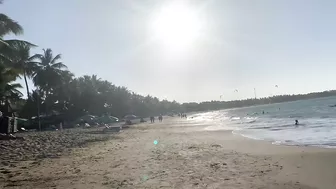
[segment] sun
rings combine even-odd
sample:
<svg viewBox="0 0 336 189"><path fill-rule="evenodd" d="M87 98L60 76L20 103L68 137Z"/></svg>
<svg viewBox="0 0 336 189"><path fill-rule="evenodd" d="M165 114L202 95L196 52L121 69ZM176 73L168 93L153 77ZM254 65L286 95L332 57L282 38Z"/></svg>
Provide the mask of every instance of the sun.
<svg viewBox="0 0 336 189"><path fill-rule="evenodd" d="M158 13L154 17L152 25L152 31L154 35L154 38L171 48L183 48L187 46L192 44L200 35L201 23L199 19L196 11L190 6L179 1L180 2L175 2L165 6L158 11Z"/></svg>

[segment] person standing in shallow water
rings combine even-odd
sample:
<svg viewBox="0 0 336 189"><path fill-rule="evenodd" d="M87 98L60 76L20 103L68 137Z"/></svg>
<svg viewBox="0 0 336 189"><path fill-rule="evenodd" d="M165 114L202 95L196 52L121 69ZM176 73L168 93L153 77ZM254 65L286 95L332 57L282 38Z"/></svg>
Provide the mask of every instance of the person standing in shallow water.
<svg viewBox="0 0 336 189"><path fill-rule="evenodd" d="M160 114L159 118L158 118L161 123L163 119L163 118L161 114Z"/></svg>

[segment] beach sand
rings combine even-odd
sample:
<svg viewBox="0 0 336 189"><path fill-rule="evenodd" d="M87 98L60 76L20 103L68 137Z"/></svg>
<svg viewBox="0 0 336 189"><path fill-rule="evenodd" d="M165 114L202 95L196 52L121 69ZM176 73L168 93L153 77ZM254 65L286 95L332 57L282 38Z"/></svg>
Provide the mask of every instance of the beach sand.
<svg viewBox="0 0 336 189"><path fill-rule="evenodd" d="M184 188L189 189L193 188L258 189L336 189L336 151L332 149L324 149L307 147L283 146L273 145L267 142L252 140L233 134L229 131L205 131L206 124L196 124L188 120L176 118L170 118L161 123L151 124L147 123L136 125L124 130L108 141L95 142L91 145L79 148L75 148L69 153L56 158L48 157L34 163L30 161L17 161L14 167L1 165L0 180L0 188L76 188L80 189L95 188Z"/></svg>

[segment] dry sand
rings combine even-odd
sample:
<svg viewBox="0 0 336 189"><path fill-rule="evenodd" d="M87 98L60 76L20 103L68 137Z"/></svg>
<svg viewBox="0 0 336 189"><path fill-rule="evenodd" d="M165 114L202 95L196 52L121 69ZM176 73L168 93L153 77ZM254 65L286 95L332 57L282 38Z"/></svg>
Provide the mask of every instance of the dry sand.
<svg viewBox="0 0 336 189"><path fill-rule="evenodd" d="M277 146L264 142L251 140L235 135L227 131L204 131L203 129L206 125L192 123L191 121L172 118L161 123L133 125L130 129L124 130L113 139L107 141L97 142L89 146L73 149L71 153L57 158L46 158L40 161L17 161L15 167L5 166L6 173L0 173L0 188L76 188L80 189L93 188L186 188L200 188L251 189L311 189L315 188L336 189L336 151L331 149L324 149L300 147ZM156 139L158 144L153 144Z"/></svg>

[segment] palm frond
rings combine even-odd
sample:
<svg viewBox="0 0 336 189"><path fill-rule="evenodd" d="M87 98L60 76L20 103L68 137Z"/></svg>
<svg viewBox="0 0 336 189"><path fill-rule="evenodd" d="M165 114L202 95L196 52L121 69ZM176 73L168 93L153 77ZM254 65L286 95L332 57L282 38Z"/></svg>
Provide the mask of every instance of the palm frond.
<svg viewBox="0 0 336 189"><path fill-rule="evenodd" d="M11 89L22 88L22 85L19 83L11 83L13 84L9 84L7 85L8 89Z"/></svg>
<svg viewBox="0 0 336 189"><path fill-rule="evenodd" d="M51 65L51 68L64 69L68 69L66 68L68 67L61 62L57 62L59 63L55 63Z"/></svg>
<svg viewBox="0 0 336 189"><path fill-rule="evenodd" d="M3 40L3 43L1 43L0 50L1 62L6 61L11 61L11 60L14 56L14 48L12 48L11 44L9 44L7 40Z"/></svg>
<svg viewBox="0 0 336 189"><path fill-rule="evenodd" d="M0 46L0 62L8 61L12 61L19 56L18 55L18 54L26 53L27 54L29 53L29 49L32 47L35 47L35 45L26 41L20 40L3 40L3 44L2 42ZM27 50L28 52L26 52Z"/></svg>
<svg viewBox="0 0 336 189"><path fill-rule="evenodd" d="M3 46L9 46L9 45L5 40L1 39L0 40L0 48Z"/></svg>
<svg viewBox="0 0 336 189"><path fill-rule="evenodd" d="M43 49L44 53L44 58L46 62L47 60L49 64L51 62L53 58L52 51L50 48L46 48L48 49Z"/></svg>
<svg viewBox="0 0 336 189"><path fill-rule="evenodd" d="M16 96L20 96L24 95L16 88L22 88L21 84L17 83L13 83L9 84L9 82L5 87L3 93L4 94L6 95L4 96L11 97Z"/></svg>
<svg viewBox="0 0 336 189"><path fill-rule="evenodd" d="M7 83L13 81L17 78L18 75L17 70L8 68L5 68L1 67L0 70L0 82L4 82Z"/></svg>
<svg viewBox="0 0 336 189"><path fill-rule="evenodd" d="M26 61L25 70L28 78L31 78L33 76L34 72L35 72L39 69L38 64L39 62L28 61L27 63Z"/></svg>
<svg viewBox="0 0 336 189"><path fill-rule="evenodd" d="M52 58L51 64L55 64L57 60L58 61L60 58L61 60L61 54L56 55L53 59Z"/></svg>
<svg viewBox="0 0 336 189"><path fill-rule="evenodd" d="M36 47L38 46L34 44L27 41L14 39L7 39L9 40L4 40L4 42L8 43L8 45L14 49L18 49L22 47L26 47L33 48L31 47Z"/></svg>
<svg viewBox="0 0 336 189"><path fill-rule="evenodd" d="M39 58L43 55L39 54L36 54L28 58L28 61L32 62L37 59L41 59Z"/></svg>
<svg viewBox="0 0 336 189"><path fill-rule="evenodd" d="M22 26L15 21L8 17L7 15L0 13L0 36L3 36L7 34L11 34L11 33L16 35L23 34L23 30Z"/></svg>

